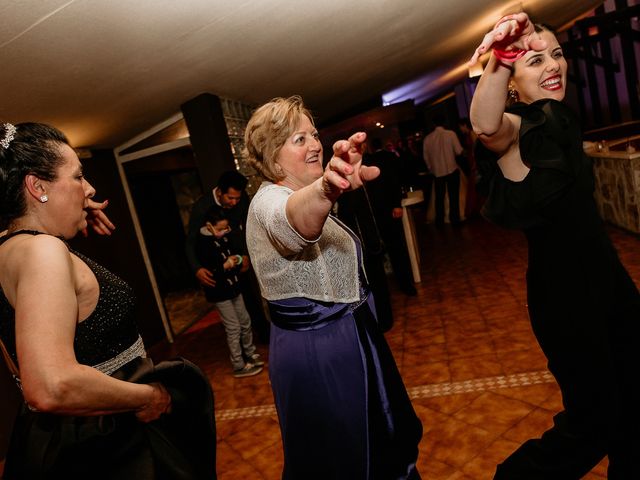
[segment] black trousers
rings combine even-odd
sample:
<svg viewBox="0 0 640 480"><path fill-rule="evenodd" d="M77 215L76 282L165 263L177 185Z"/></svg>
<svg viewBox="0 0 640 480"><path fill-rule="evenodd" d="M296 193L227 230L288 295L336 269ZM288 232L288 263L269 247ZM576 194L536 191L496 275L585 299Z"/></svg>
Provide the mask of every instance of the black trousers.
<svg viewBox="0 0 640 480"><path fill-rule="evenodd" d="M386 275L384 267L384 251L379 253L371 254L364 252L363 261L370 289L374 299L379 326L383 332L389 331L393 325L393 314L391 306L390 294Z"/></svg>
<svg viewBox="0 0 640 480"><path fill-rule="evenodd" d="M435 178L435 210L436 214L435 221L438 226L444 224L444 201L445 193L448 192L449 198L449 219L451 224L456 224L460 222L459 192L460 178L460 173L458 169L452 173L445 176Z"/></svg>
<svg viewBox="0 0 640 480"><path fill-rule="evenodd" d="M263 344L268 344L270 336L270 324L265 314L262 302L262 297L259 290L259 286L253 268L249 268L249 270L240 275L240 287L241 291L247 311L251 317L252 327L256 335L259 342Z"/></svg>
<svg viewBox="0 0 640 480"><path fill-rule="evenodd" d="M377 217L378 228L391 264L394 275L401 290L405 292L410 292L415 289L409 254L408 255L407 245L401 218L393 219L390 210L384 215Z"/></svg>
<svg viewBox="0 0 640 480"><path fill-rule="evenodd" d="M608 480L640 479L640 397L637 379L640 356L638 351L640 296L622 266L618 265L621 274L611 280L614 299L612 312L605 315L600 312L599 302L557 302L557 297L575 298L566 289L553 300L547 297L545 302L540 302L529 284L529 310L533 330L548 360L549 369L556 379L562 393L564 410L554 417L554 425L538 439L528 440L498 466L494 480L579 480L607 455L609 459ZM597 297L604 288L591 292L591 297Z"/></svg>

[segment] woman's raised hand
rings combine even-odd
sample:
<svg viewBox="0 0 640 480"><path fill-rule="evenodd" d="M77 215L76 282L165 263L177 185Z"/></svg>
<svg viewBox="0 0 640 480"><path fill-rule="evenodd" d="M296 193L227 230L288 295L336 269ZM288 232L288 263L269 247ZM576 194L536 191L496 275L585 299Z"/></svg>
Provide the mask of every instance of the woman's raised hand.
<svg viewBox="0 0 640 480"><path fill-rule="evenodd" d="M366 182L374 179L381 173L378 167L362 165L362 155L363 145L366 139L366 134L363 132L354 133L348 140L340 140L333 144L333 156L326 167L323 175L322 184L324 193L330 198L337 198L342 192L356 189L362 186Z"/></svg>
<svg viewBox="0 0 640 480"><path fill-rule="evenodd" d="M97 202L89 198L87 209L86 207L87 215L87 223L97 233L101 235L111 235L111 233L115 228L115 226L109 219L103 211L108 205L108 200L101 202ZM82 232L86 238L88 235L88 230L86 227Z"/></svg>
<svg viewBox="0 0 640 480"><path fill-rule="evenodd" d="M481 43L476 49L469 62L470 66L474 65L478 60L480 56L487 52L491 48L504 52L539 50L546 48L546 43L537 36L533 24L526 13L522 12L515 14L507 15L501 18L490 32L485 35Z"/></svg>

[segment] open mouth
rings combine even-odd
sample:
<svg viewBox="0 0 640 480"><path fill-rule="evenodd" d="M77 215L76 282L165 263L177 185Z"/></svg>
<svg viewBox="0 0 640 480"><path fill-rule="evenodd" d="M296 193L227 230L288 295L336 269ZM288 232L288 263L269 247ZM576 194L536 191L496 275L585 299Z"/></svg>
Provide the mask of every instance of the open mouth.
<svg viewBox="0 0 640 480"><path fill-rule="evenodd" d="M547 79L539 85L544 89L549 90L558 90L562 88L562 84L561 77L559 76L554 76Z"/></svg>
<svg viewBox="0 0 640 480"><path fill-rule="evenodd" d="M319 160L319 156L315 155L310 157L305 160L305 163L309 164L310 163L317 163Z"/></svg>

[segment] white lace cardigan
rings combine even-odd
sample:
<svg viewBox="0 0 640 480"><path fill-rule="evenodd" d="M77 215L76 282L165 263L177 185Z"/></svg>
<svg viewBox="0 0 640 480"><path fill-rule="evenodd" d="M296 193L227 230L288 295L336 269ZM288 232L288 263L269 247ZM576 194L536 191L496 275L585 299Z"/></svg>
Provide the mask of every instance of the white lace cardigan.
<svg viewBox="0 0 640 480"><path fill-rule="evenodd" d="M250 204L246 226L247 244L250 257L258 279L263 297L268 300L276 300L294 297L304 297L315 300L340 303L352 303L359 300L358 262L355 241L339 222L330 216L325 223L321 235L317 239L310 241L303 238L288 222L285 209L288 198L293 193L291 189L268 182L263 182Z"/></svg>

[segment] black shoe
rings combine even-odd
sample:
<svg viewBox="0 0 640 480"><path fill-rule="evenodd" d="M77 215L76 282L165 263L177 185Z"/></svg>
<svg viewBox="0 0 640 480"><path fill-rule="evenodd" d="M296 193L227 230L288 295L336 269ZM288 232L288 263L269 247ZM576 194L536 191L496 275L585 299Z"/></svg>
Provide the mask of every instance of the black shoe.
<svg viewBox="0 0 640 480"><path fill-rule="evenodd" d="M253 376L259 374L263 370L263 366L257 366L251 363L246 363L243 368L239 369L233 371L233 377L239 378Z"/></svg>
<svg viewBox="0 0 640 480"><path fill-rule="evenodd" d="M262 359L260 355L256 353L254 353L249 359L247 362L259 367L265 365L265 363Z"/></svg>

